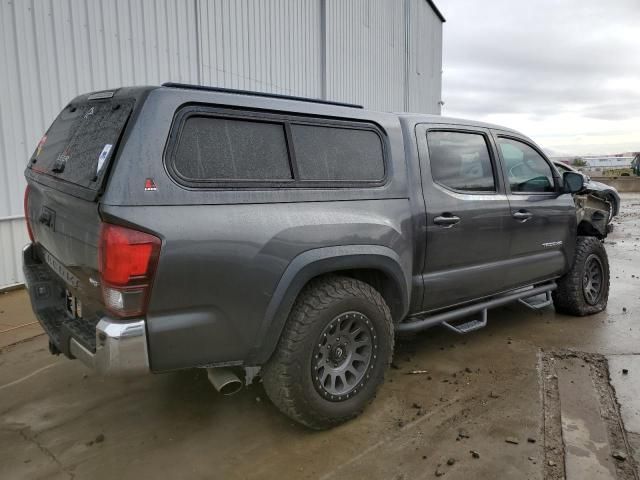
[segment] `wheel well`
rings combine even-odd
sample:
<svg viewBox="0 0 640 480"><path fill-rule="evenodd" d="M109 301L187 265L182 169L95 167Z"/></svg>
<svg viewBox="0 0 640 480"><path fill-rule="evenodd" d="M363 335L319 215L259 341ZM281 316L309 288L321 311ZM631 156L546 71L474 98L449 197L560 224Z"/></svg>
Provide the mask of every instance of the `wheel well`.
<svg viewBox="0 0 640 480"><path fill-rule="evenodd" d="M618 213L619 209L618 203L614 194L610 192L609 192L605 194L605 198L611 205L611 212L614 216Z"/></svg>
<svg viewBox="0 0 640 480"><path fill-rule="evenodd" d="M405 306L403 300L402 290L392 277L383 271L375 269L361 268L363 269L351 269L341 270L321 275L315 278L319 278L326 275L341 275L353 278L364 282L370 285L380 293L390 309L393 321L396 322L401 320L405 314Z"/></svg>
<svg viewBox="0 0 640 480"><path fill-rule="evenodd" d="M603 234L589 222L585 220L580 222L577 228L577 234L580 236L591 236L600 239L604 238Z"/></svg>

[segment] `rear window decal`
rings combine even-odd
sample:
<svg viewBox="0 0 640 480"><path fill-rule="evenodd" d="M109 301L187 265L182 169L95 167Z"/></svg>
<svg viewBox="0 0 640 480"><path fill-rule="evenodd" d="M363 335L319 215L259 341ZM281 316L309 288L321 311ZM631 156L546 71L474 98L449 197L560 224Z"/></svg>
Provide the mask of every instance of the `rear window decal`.
<svg viewBox="0 0 640 480"><path fill-rule="evenodd" d="M99 173L112 148L112 144L105 144L98 158L97 168L96 171L96 176Z"/></svg>
<svg viewBox="0 0 640 480"><path fill-rule="evenodd" d="M58 156L55 161L52 171L56 173L61 173L64 171L67 161L69 160L70 156L67 150L59 155Z"/></svg>

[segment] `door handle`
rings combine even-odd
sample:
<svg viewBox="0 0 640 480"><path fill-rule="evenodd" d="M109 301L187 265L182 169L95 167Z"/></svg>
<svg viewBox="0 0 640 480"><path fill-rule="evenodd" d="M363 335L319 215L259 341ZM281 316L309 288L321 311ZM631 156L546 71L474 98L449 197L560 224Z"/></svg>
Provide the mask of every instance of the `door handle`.
<svg viewBox="0 0 640 480"><path fill-rule="evenodd" d="M534 215L530 212L525 210L520 210L512 213L513 218L524 223Z"/></svg>
<svg viewBox="0 0 640 480"><path fill-rule="evenodd" d="M460 217L451 215L445 215L435 217L434 220L433 220L435 224L446 227L450 227L459 222L460 222Z"/></svg>

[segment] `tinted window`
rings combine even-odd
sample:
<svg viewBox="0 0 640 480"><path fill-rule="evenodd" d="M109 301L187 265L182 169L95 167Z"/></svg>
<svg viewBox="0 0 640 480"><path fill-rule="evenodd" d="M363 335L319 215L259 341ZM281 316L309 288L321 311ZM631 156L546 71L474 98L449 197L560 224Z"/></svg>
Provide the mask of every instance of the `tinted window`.
<svg viewBox="0 0 640 480"><path fill-rule="evenodd" d="M507 172L509 184L512 192L525 192L529 193L550 192L555 192L555 185L551 167L538 152L528 145L522 142L516 140L505 138L499 138L498 143Z"/></svg>
<svg viewBox="0 0 640 480"><path fill-rule="evenodd" d="M492 165L485 137L480 134L453 132L428 132L428 139L429 155L432 175L435 181L445 186L456 190L469 191L496 191Z"/></svg>
<svg viewBox="0 0 640 480"><path fill-rule="evenodd" d="M300 179L305 180L346 181L377 181L383 179L385 173L384 166L382 144L380 138L375 132L368 130L341 128L323 126L295 125L291 125L294 150Z"/></svg>
<svg viewBox="0 0 640 480"><path fill-rule="evenodd" d="M34 171L50 175L65 181L93 189L98 189L102 184L102 180L113 155L120 137L126 125L134 104L132 100L115 101L89 102L85 104L70 105L61 112L41 140L28 165Z"/></svg>
<svg viewBox="0 0 640 480"><path fill-rule="evenodd" d="M286 180L292 178L284 128L283 124L234 119L209 117L205 116L192 116L187 119L183 127L175 154L174 165L177 172L186 178L200 180Z"/></svg>

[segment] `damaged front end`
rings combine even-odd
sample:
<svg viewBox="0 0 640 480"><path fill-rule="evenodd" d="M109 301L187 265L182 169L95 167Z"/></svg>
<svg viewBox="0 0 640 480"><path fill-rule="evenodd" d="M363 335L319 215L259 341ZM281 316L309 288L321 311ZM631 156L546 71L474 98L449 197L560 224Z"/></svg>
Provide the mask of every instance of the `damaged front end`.
<svg viewBox="0 0 640 480"><path fill-rule="evenodd" d="M612 225L608 223L612 206L609 202L599 197L588 191L585 191L574 195L574 200L576 208L576 212L578 229L578 235L584 235L595 236L603 240L612 229Z"/></svg>

